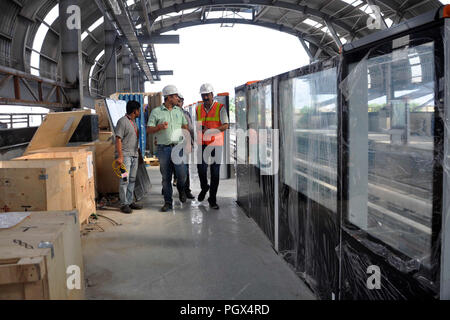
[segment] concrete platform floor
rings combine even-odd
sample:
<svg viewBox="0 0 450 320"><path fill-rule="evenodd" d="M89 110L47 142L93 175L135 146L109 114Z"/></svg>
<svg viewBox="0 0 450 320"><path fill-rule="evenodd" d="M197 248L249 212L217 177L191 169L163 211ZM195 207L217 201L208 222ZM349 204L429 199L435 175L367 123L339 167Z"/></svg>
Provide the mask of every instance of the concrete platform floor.
<svg viewBox="0 0 450 320"><path fill-rule="evenodd" d="M211 299L314 299L314 296L302 280L298 278L285 261L274 252L269 241L253 220L247 217L243 211L236 205L236 185L234 179L220 181L218 202L220 211L210 209L207 202L188 201L182 205L178 199L178 192L174 192L174 211L167 213L158 212L163 203L161 192L161 178L158 167L152 167L148 170L153 187L150 195L142 202L145 210L135 211L129 216L112 209L97 212L123 224L115 227L101 216L98 221L105 232L93 231L82 237L83 253L88 287L86 291L88 299L162 299L167 300L190 299L196 300ZM193 192L196 197L199 192L199 183L194 170L192 182Z"/></svg>

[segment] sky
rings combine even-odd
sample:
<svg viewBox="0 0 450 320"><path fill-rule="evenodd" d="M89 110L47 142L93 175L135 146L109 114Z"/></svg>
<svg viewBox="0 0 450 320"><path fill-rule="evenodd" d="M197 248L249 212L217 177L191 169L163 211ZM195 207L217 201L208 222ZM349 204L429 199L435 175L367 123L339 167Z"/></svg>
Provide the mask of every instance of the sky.
<svg viewBox="0 0 450 320"><path fill-rule="evenodd" d="M175 84L184 97L186 105L201 100L199 89L202 83L210 82L213 86L216 93L229 92L230 96L234 96L234 88L249 81L265 79L300 67L309 64L309 59L298 38L288 34L262 27L245 25L236 25L232 27L222 27L218 24L192 27L182 29L165 34L180 34L180 44L155 44L159 70L174 70L174 76L161 76L162 81L158 81L153 83L147 82L145 88L147 92L156 92L161 91L163 87L169 84Z"/></svg>

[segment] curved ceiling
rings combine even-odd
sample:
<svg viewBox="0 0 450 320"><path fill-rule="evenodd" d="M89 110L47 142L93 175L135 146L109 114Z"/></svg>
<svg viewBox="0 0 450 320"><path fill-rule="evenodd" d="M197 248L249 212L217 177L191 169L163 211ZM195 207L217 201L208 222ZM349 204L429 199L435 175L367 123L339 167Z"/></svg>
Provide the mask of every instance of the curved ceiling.
<svg viewBox="0 0 450 320"><path fill-rule="evenodd" d="M88 78L90 74L96 74L101 79L102 59L96 64L95 59L104 48L104 28L102 24L87 32L88 28L108 11L112 20L116 22L116 28L122 40L117 48L119 52L124 44L131 50L143 71L149 66L147 77L151 81L160 80L160 73L158 69L156 53L151 42L144 46L145 41L165 32L201 24L217 24L230 27L236 24L250 24L273 29L288 33L299 38L299 45L303 45L312 59L320 59L337 54L342 43L349 42L377 31L370 28L368 22L375 16L371 6L376 6L380 9L382 16L380 27L384 28L437 8L443 4L437 0L163 0L74 0L81 8L82 21L84 68L83 73ZM30 61L34 40L39 27L52 8L58 4L57 0L1 0L0 5L0 65L30 73ZM60 57L59 50L59 20L55 19L45 37L40 52L40 75L47 78L58 79ZM110 4L119 1L121 9L127 12L132 28L125 29L120 17L116 16ZM140 40L137 44L129 39L133 34ZM135 53L143 53L139 58ZM85 79L85 87L90 82ZM90 68L96 68L94 73Z"/></svg>

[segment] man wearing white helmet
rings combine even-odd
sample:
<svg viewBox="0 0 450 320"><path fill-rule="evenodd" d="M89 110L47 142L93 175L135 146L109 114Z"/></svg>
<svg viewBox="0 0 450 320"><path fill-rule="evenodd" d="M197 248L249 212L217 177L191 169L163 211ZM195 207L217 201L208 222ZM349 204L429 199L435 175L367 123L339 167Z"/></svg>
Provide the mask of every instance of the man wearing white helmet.
<svg viewBox="0 0 450 320"><path fill-rule="evenodd" d="M183 109L184 99L184 98L181 93L180 95L179 93L179 100L178 107L180 107L183 111L185 117L188 123L189 132L190 144L186 149L186 152L189 153L194 149L194 141L195 137L194 128L193 122L190 114L187 110ZM190 164L186 163L186 174L185 191L187 199L195 199L190 188L190 182L189 165ZM176 172L174 172L174 185L176 185L177 181Z"/></svg>
<svg viewBox="0 0 450 320"><path fill-rule="evenodd" d="M171 84L163 88L162 93L164 97L164 101L163 105L153 109L150 115L147 127L147 133L155 134L157 142L157 149L156 154L160 163L160 171L162 175L162 181L164 200L164 205L161 210L165 212L173 208L172 204L173 200L172 197L173 191L171 182L174 169L177 177L177 187L179 194L179 198L182 203L186 202L185 186L186 176L186 168L185 164L175 164L172 158L172 149L178 145L183 141L183 136L181 129L188 130L188 123L181 108L177 106L179 102L179 92L177 88ZM180 152L178 156L182 157L183 148L179 148Z"/></svg>
<svg viewBox="0 0 450 320"><path fill-rule="evenodd" d="M229 128L229 121L226 109L224 105L214 101L214 90L211 84L205 83L200 88L200 93L203 101L197 106L196 113L196 119L199 129L197 133L197 143L201 152L201 164L198 164L197 167L201 185L201 191L198 197L198 201L203 201L209 190L209 196L208 201L212 209L219 209L216 197L220 179L220 168L222 151L224 140L224 131ZM208 164L205 160L205 149L208 148L208 153L206 157L210 154L214 160L211 166L211 185L208 185L208 181L207 174Z"/></svg>

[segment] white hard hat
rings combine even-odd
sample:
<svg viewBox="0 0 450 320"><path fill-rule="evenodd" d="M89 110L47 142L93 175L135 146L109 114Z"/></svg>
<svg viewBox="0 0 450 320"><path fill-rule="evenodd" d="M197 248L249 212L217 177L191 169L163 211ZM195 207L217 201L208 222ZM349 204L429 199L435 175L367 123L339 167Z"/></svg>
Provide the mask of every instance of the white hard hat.
<svg viewBox="0 0 450 320"><path fill-rule="evenodd" d="M179 93L178 92L178 96L180 99L184 99L183 95Z"/></svg>
<svg viewBox="0 0 450 320"><path fill-rule="evenodd" d="M213 93L214 91L214 90L211 84L207 83L203 84L200 88L200 94L204 94Z"/></svg>
<svg viewBox="0 0 450 320"><path fill-rule="evenodd" d="M162 93L164 97L169 96L174 94L178 94L178 89L173 85L168 85L163 88Z"/></svg>

